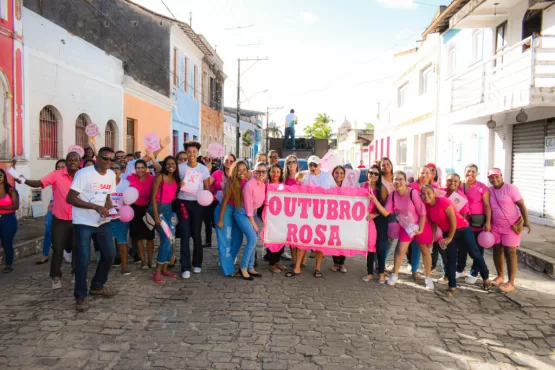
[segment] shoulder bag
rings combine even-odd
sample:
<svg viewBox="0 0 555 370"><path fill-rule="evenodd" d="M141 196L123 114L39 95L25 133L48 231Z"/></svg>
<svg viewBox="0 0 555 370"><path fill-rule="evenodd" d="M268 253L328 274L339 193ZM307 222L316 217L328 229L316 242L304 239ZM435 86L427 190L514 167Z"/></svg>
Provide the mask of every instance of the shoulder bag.
<svg viewBox="0 0 555 370"><path fill-rule="evenodd" d="M486 218L484 214L470 214L470 223L473 228L483 228L485 224L486 220ZM463 187L464 193L466 196L466 185L464 182Z"/></svg>

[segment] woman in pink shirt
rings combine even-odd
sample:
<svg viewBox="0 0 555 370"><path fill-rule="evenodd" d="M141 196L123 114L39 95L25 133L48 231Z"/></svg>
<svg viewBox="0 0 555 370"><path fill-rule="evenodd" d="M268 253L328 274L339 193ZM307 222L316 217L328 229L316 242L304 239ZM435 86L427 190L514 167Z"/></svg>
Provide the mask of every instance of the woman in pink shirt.
<svg viewBox="0 0 555 370"><path fill-rule="evenodd" d="M345 169L340 165L335 167L332 171L332 175L337 187L342 187L345 176ZM334 264L330 270L335 272L339 271L344 273L348 272L344 265L345 263L345 256L332 256Z"/></svg>
<svg viewBox="0 0 555 370"><path fill-rule="evenodd" d="M373 279L374 269L374 262L377 251L379 278L379 284L385 284L385 260L387 256L384 257L383 253L390 250L383 241L383 237L388 241L387 230L387 225L385 231L385 236L380 234L374 221L378 217L383 217L378 213L375 204L369 201L367 221L369 222L368 227L368 241L367 264L367 275L362 278L363 281L367 282ZM372 165L367 173L367 181L361 187L368 189L369 193L380 199L387 199L384 195L387 191L381 183L380 169L378 165ZM382 248L377 248L379 246Z"/></svg>
<svg viewBox="0 0 555 370"><path fill-rule="evenodd" d="M226 162L225 166L230 165L229 174L226 178L226 180L221 182L223 190L221 204L217 206L215 214L216 230L220 267L224 276L242 276L240 272L235 272L234 263L242 243L243 236L234 218L234 215L237 209L236 204L240 207L243 203L242 190L247 181L248 169L246 162L241 160L236 161L235 156L228 154L226 157ZM229 164L232 159L233 163Z"/></svg>
<svg viewBox="0 0 555 370"><path fill-rule="evenodd" d="M139 191L139 196L136 202L131 205L134 211L134 218L130 222L130 234L131 238L137 241L138 252L141 262L141 268L145 270L156 267L153 263L154 239L154 229L149 229L145 224L143 219L147 211L152 191L152 185L155 177L148 173L146 161L142 159L138 159L135 163L135 173L127 176L130 186L135 188ZM143 240L147 240L147 249L148 265L145 261Z"/></svg>
<svg viewBox="0 0 555 370"><path fill-rule="evenodd" d="M465 248L474 260L477 265L483 280L483 288L488 291L491 287L491 284L487 267L482 255L480 254L471 229L468 223L453 206L450 199L443 197L437 197L431 184L422 186L422 199L426 205L426 210L434 232L438 226L443 232L443 239L438 242L446 259L449 288L446 293L451 297L456 291L456 268L458 248Z"/></svg>
<svg viewBox="0 0 555 370"><path fill-rule="evenodd" d="M419 244L421 253L424 258L424 262L426 277L426 288L433 289L434 285L430 276L431 270L431 259L430 248L433 240L433 236L431 226L426 217L426 208L420 197L419 192L406 186L406 176L404 172L400 171L395 171L393 179L395 190L388 198L385 207L381 205L375 194L371 193L369 195L370 200L374 203L377 209L383 216L388 217L392 214L397 213L397 218L403 226L400 227L399 236L399 241L395 253L395 260L394 271L389 278L388 285L394 285L398 279L398 274L403 257L405 255L410 243L414 240ZM405 228L413 229L410 235Z"/></svg>
<svg viewBox="0 0 555 370"><path fill-rule="evenodd" d="M4 273L8 273L13 271L14 251L13 244L13 240L17 231L18 226L15 214L16 210L19 209L19 196L16 190L8 181L5 171L0 168L0 232L1 242L5 255L5 264Z"/></svg>
<svg viewBox="0 0 555 370"><path fill-rule="evenodd" d="M393 182L393 165L390 159L386 157L382 157L380 161L379 162L381 173L382 183L386 188L388 190L388 194L392 193L395 190Z"/></svg>
<svg viewBox="0 0 555 370"><path fill-rule="evenodd" d="M163 283L162 276L170 278L176 278L176 274L167 270L167 268L172 256L172 243L173 235L168 236L166 232L171 229L172 209L172 203L182 185L176 158L172 156L167 156L162 163L160 174L155 179L152 186L150 205L150 210L153 216L160 239L160 246L158 251L156 271L152 273L154 282L158 284ZM163 226L162 222L166 223Z"/></svg>
<svg viewBox="0 0 555 370"><path fill-rule="evenodd" d="M459 188L468 200L468 207L469 213L468 220L472 228L476 241L479 234L482 230L487 231L491 231L491 217L490 194L488 187L483 183L477 181L478 167L474 164L470 164L465 167L465 182ZM457 278L464 277L467 258L466 250L460 249L457 265ZM478 272L477 267L473 264L469 274L466 278L466 282L473 285L477 280ZM484 255L484 249L478 245L481 254Z"/></svg>
<svg viewBox="0 0 555 370"><path fill-rule="evenodd" d="M276 252L272 252L268 251L266 258L269 262L269 270L275 273L281 273L282 270L286 270L286 267L279 262L284 251L285 246ZM273 163L275 164L270 165L270 176L269 184L279 184L283 183L283 170L278 163ZM265 198L265 205L267 201L267 197Z"/></svg>
<svg viewBox="0 0 555 370"><path fill-rule="evenodd" d="M505 184L503 178L501 170L497 168L493 168L488 171L488 178L491 185L489 189L491 196L491 202L492 222L491 231L494 235L495 239L494 252L494 261L497 272L497 277L493 280L493 285L499 285L500 290L504 292L510 292L514 291L515 281L518 263L516 251L520 244L523 229L525 226L530 234L531 230L527 208L521 195L517 187L511 184ZM504 281L504 257L507 261L507 267L509 279L506 283L500 285Z"/></svg>
<svg viewBox="0 0 555 370"><path fill-rule="evenodd" d="M296 176L300 171L299 169L298 160L295 155L290 155L285 158L284 165L284 176L283 174L284 182L283 180L284 185L297 185ZM296 263L297 253L297 248L291 248L292 263L293 267ZM305 252L301 265L304 266L306 265L307 254Z"/></svg>

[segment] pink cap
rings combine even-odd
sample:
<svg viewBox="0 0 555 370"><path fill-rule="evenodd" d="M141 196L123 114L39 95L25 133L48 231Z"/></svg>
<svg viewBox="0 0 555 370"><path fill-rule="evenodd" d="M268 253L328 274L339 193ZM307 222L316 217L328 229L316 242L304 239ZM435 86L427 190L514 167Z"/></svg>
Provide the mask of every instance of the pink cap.
<svg viewBox="0 0 555 370"><path fill-rule="evenodd" d="M488 171L488 177L492 176L493 175L498 175L502 176L502 171L500 169L496 168L493 168Z"/></svg>

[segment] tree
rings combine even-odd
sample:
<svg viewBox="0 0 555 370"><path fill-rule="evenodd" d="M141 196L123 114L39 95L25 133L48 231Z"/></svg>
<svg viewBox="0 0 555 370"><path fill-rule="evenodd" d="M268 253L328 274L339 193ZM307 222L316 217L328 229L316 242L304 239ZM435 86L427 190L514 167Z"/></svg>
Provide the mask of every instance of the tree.
<svg viewBox="0 0 555 370"><path fill-rule="evenodd" d="M271 127L267 129L268 135L269 137L274 138L281 138L283 137L283 133L276 127Z"/></svg>
<svg viewBox="0 0 555 370"><path fill-rule="evenodd" d="M364 126L365 128L370 130L374 130L374 125L372 123L368 122L364 124Z"/></svg>
<svg viewBox="0 0 555 370"><path fill-rule="evenodd" d="M242 135L242 141L243 145L249 147L253 144L253 139L252 141L251 135L249 131L245 131Z"/></svg>
<svg viewBox="0 0 555 370"><path fill-rule="evenodd" d="M310 126L304 127L305 135L310 138L321 139L331 139L335 135L332 131L332 126L331 128L330 123L335 121L325 113L319 113L315 119L314 123Z"/></svg>

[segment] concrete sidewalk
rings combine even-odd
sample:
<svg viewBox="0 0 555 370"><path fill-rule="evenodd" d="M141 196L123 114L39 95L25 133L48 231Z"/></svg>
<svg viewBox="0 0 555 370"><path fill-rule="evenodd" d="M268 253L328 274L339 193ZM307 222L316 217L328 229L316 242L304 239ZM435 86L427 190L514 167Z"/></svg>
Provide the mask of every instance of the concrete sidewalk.
<svg viewBox="0 0 555 370"><path fill-rule="evenodd" d="M518 249L520 262L534 270L545 273L555 280L555 228L548 227L534 224L532 227L532 233L523 235L521 248ZM30 256L40 254L42 250L42 243L44 236L44 217L39 218L18 219L18 230L14 242L16 260ZM0 264L3 264L4 256L4 252L0 248Z"/></svg>

